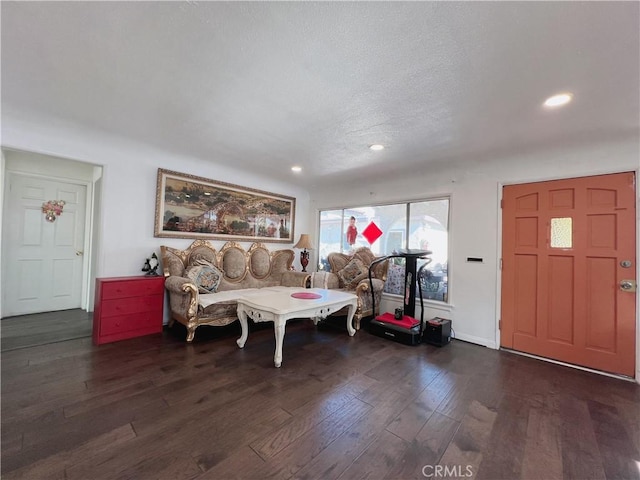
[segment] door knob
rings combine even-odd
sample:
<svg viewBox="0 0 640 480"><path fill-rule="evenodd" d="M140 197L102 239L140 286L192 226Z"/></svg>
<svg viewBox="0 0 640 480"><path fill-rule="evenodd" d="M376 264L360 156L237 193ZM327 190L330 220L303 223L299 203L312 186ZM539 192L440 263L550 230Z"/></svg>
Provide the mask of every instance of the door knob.
<svg viewBox="0 0 640 480"><path fill-rule="evenodd" d="M620 289L627 292L635 292L637 288L637 283L633 280L622 280L620 283Z"/></svg>
<svg viewBox="0 0 640 480"><path fill-rule="evenodd" d="M76 256L81 256L83 255L83 251L75 251Z"/></svg>

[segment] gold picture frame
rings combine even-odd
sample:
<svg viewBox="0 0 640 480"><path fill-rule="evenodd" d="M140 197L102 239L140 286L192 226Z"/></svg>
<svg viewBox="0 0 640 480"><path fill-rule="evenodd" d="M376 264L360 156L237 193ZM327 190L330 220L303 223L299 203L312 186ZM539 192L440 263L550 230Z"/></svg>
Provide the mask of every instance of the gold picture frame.
<svg viewBox="0 0 640 480"><path fill-rule="evenodd" d="M154 237L183 238L203 238L208 239L286 243L292 243L294 238L295 198L231 184L196 176L159 168L157 175L156 210Z"/></svg>

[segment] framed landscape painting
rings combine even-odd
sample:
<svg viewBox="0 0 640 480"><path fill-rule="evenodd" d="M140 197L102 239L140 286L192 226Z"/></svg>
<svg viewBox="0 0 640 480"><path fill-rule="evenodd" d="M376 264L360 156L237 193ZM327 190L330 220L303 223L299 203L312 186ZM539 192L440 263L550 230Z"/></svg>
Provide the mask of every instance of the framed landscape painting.
<svg viewBox="0 0 640 480"><path fill-rule="evenodd" d="M221 182L186 174L162 169L158 169L157 180L155 228L154 236L159 237L187 238L292 243L294 236L295 198Z"/></svg>

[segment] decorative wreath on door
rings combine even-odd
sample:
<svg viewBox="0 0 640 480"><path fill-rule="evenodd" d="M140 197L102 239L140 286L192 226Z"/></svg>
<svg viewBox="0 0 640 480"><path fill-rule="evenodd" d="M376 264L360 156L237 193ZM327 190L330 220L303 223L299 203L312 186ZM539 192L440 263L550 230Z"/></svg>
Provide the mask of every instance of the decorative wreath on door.
<svg viewBox="0 0 640 480"><path fill-rule="evenodd" d="M50 200L43 203L42 207L42 211L45 215L45 219L49 222L54 222L58 216L62 214L64 206L66 202L62 200Z"/></svg>

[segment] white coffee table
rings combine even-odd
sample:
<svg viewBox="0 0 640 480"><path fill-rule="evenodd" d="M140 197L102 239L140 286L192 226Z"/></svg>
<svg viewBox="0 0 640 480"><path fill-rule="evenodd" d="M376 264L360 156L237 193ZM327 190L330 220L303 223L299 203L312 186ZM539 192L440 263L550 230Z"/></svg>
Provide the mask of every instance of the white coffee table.
<svg viewBox="0 0 640 480"><path fill-rule="evenodd" d="M243 295L237 301L237 312L242 330L241 337L237 341L238 347L243 348L248 336L248 316L255 322L263 322L272 321L274 325L276 345L274 359L275 367L280 367L282 362L282 351L286 322L293 318L311 318L316 325L320 320L348 305L347 328L349 335L353 336L356 332L352 324L353 317L357 306L357 295L340 291L315 288L307 289L290 288L285 290L277 289L262 289L258 292ZM321 298L313 299L297 299L290 295L295 292L302 292L319 294Z"/></svg>

